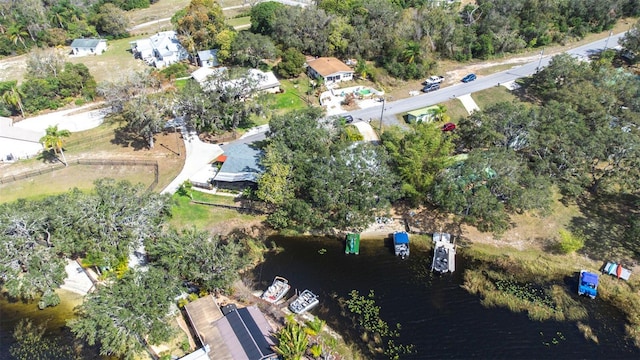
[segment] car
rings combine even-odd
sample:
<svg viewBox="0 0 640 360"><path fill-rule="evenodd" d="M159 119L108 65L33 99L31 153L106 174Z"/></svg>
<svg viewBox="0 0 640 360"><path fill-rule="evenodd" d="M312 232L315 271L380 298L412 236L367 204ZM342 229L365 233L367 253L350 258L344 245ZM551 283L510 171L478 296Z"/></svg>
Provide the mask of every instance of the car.
<svg viewBox="0 0 640 360"><path fill-rule="evenodd" d="M426 93L428 92L435 91L441 88L439 83L430 83L432 84L425 85L422 90L422 91Z"/></svg>
<svg viewBox="0 0 640 360"><path fill-rule="evenodd" d="M452 131L456 129L456 125L454 123L450 122L445 124L442 127L442 131L444 132L448 131Z"/></svg>
<svg viewBox="0 0 640 360"><path fill-rule="evenodd" d="M352 115L344 115L343 118L344 119L346 124L348 124L353 123L354 119Z"/></svg>
<svg viewBox="0 0 640 360"><path fill-rule="evenodd" d="M476 79L476 75L473 73L471 73L467 75L461 80L463 83L467 83L475 80Z"/></svg>

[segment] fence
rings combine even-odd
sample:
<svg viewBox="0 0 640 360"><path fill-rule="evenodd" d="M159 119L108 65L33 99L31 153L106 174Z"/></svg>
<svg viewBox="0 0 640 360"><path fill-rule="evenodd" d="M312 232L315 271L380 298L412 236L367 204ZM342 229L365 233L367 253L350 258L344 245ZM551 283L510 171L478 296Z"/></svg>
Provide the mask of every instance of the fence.
<svg viewBox="0 0 640 360"><path fill-rule="evenodd" d="M122 166L152 166L154 171L154 179L151 185L147 189L147 191L152 191L157 186L159 179L159 169L157 161L149 160L128 160L120 159L122 160L100 159L79 159L75 160L69 161L69 166L82 165L98 165L105 166L103 165ZM42 169L35 170L15 175L0 178L0 184L5 184L26 179L59 170L64 169L64 165L60 164Z"/></svg>
<svg viewBox="0 0 640 360"><path fill-rule="evenodd" d="M235 210L240 212L244 211L256 214L266 214L271 213L262 206L258 206L253 202L247 204L243 204L239 206L235 205L221 204L195 200L191 200L191 203L202 205L217 207Z"/></svg>

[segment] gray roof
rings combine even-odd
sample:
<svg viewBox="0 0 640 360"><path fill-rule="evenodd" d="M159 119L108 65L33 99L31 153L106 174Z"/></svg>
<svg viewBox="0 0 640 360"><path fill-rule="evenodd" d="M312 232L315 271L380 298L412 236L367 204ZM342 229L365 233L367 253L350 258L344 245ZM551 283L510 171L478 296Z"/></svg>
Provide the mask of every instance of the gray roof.
<svg viewBox="0 0 640 360"><path fill-rule="evenodd" d="M102 39L95 39L91 38L93 39L76 39L71 43L71 47L76 48L94 48L101 42L106 42L106 40Z"/></svg>
<svg viewBox="0 0 640 360"><path fill-rule="evenodd" d="M219 65L217 57L218 49L212 49L210 50L198 51L197 54L199 59L204 62L205 61L213 59L214 61L214 66L218 66Z"/></svg>
<svg viewBox="0 0 640 360"><path fill-rule="evenodd" d="M263 168L260 164L260 160L262 156L262 151L251 144L242 143L232 145L228 147L224 148L224 155L228 156L214 180L219 181L241 181L246 180L251 181L255 181L257 175L264 172Z"/></svg>

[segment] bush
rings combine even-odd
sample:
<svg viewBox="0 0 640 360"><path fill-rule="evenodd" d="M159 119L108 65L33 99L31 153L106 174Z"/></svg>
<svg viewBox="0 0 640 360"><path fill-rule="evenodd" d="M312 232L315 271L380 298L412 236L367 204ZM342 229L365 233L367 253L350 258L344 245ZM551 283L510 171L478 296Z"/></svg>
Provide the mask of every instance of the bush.
<svg viewBox="0 0 640 360"><path fill-rule="evenodd" d="M584 238L579 234L574 234L567 230L563 229L559 231L560 240L559 238L558 249L561 253L566 254L572 253L577 251L583 248L584 244Z"/></svg>

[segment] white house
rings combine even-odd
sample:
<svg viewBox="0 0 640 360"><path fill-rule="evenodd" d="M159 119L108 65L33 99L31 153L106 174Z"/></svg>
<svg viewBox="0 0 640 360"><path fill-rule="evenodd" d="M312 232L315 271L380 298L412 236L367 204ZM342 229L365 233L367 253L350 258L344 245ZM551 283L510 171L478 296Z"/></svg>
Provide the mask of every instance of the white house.
<svg viewBox="0 0 640 360"><path fill-rule="evenodd" d="M191 77L198 82L203 89L214 90L219 84L224 88L228 86L233 87L237 87L244 84L255 86L258 91L273 93L276 93L280 91L280 82L275 76L273 72L264 72L258 69L249 69L246 77L238 79L228 80L221 83L220 82L212 83L209 78L210 76L222 73L227 71L227 67L213 68L202 67L191 73Z"/></svg>
<svg viewBox="0 0 640 360"><path fill-rule="evenodd" d="M131 42L131 48L135 57L142 59L148 64L158 68L162 68L178 62L188 58L188 53L180 43L178 39L175 31L164 31L156 34L147 39L143 39Z"/></svg>
<svg viewBox="0 0 640 360"><path fill-rule="evenodd" d="M211 49L213 50L197 51L197 62L200 67L212 67L219 66L218 58L217 57L218 49Z"/></svg>
<svg viewBox="0 0 640 360"><path fill-rule="evenodd" d="M95 55L99 55L106 51L107 43L105 39L100 39L90 38L88 39L75 39L71 44L71 54L76 56Z"/></svg>
<svg viewBox="0 0 640 360"><path fill-rule="evenodd" d="M330 84L345 81L353 80L354 71L347 65L338 59L333 57L321 57L314 60L306 62L308 66L307 70L308 74L311 78L322 78L326 84Z"/></svg>
<svg viewBox="0 0 640 360"><path fill-rule="evenodd" d="M250 78L254 79L257 83L257 89L260 91L272 93L276 93L280 92L280 84L279 80L275 77L274 73L270 71L268 72L264 72L258 69L249 69L248 73Z"/></svg>
<svg viewBox="0 0 640 360"><path fill-rule="evenodd" d="M13 126L13 121L9 118L0 117L0 161L12 161L29 158L38 154L43 150L43 146L39 140L45 135L45 131L34 131Z"/></svg>

